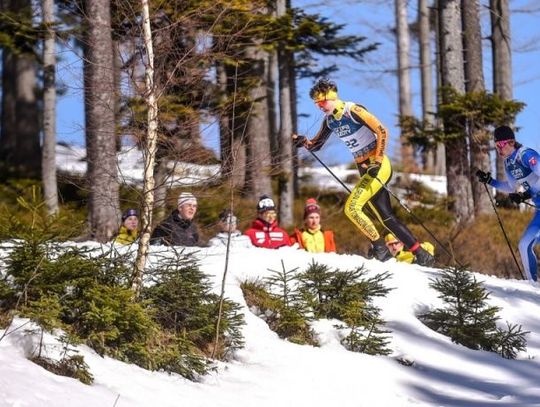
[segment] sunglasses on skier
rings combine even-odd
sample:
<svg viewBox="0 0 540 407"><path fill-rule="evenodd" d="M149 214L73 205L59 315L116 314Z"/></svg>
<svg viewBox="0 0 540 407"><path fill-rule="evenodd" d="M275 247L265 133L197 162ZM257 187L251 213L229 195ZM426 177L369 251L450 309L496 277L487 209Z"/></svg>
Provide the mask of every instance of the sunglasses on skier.
<svg viewBox="0 0 540 407"><path fill-rule="evenodd" d="M495 142L496 147L500 149L504 148L505 146L511 142L511 140L502 140Z"/></svg>
<svg viewBox="0 0 540 407"><path fill-rule="evenodd" d="M314 103L320 108L323 108L326 104L329 101L326 99L322 99L324 100L319 100Z"/></svg>

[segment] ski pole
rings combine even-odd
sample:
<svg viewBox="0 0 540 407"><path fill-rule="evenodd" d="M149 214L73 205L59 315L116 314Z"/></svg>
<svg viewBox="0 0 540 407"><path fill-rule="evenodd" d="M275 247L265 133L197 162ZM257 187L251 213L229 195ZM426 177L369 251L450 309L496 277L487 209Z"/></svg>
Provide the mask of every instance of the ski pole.
<svg viewBox="0 0 540 407"><path fill-rule="evenodd" d="M342 180L338 177L335 174L316 154L308 149L308 150L315 159L332 175L336 181L338 181L349 194L352 192L348 186L344 184Z"/></svg>
<svg viewBox="0 0 540 407"><path fill-rule="evenodd" d="M528 206L536 209L540 209L540 207L537 206L528 202L523 202L524 204Z"/></svg>
<svg viewBox="0 0 540 407"><path fill-rule="evenodd" d="M403 208L408 212L419 225L423 227L426 231L436 242L450 257L455 263L461 267L463 267L459 261L455 257L435 236L407 206L377 177L375 177L385 190L398 201ZM351 193L352 191L344 184L342 180L337 177L333 171L312 151L308 150L315 159L337 180L343 187L347 192Z"/></svg>
<svg viewBox="0 0 540 407"><path fill-rule="evenodd" d="M484 183L484 185L485 189L497 218L500 227L502 231L507 244L510 251L515 262L517 268L520 274L525 281L526 279L520 267L514 252L511 246L510 242L503 225L501 220L490 192L489 191L486 183Z"/></svg>
<svg viewBox="0 0 540 407"><path fill-rule="evenodd" d="M457 265L463 268L464 266L455 258L454 254L450 252L424 224L401 199L389 189L390 188L377 177L374 177L388 193L397 200L397 201L415 221L418 224L422 227L449 256Z"/></svg>

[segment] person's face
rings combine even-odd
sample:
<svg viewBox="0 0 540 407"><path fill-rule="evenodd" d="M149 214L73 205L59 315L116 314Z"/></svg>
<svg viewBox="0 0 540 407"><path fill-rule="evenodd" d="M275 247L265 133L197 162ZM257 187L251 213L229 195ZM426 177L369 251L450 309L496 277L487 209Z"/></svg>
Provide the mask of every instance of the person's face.
<svg viewBox="0 0 540 407"><path fill-rule="evenodd" d="M319 227L320 225L320 214L316 213L310 213L305 219L305 226L309 229L315 229Z"/></svg>
<svg viewBox="0 0 540 407"><path fill-rule="evenodd" d="M324 99L315 102L316 106L327 115L331 114L336 109L338 101L335 99L332 100Z"/></svg>
<svg viewBox="0 0 540 407"><path fill-rule="evenodd" d="M386 245L392 255L393 256L394 256L404 248L404 246L402 242L398 240L396 240L387 242L386 241Z"/></svg>
<svg viewBox="0 0 540 407"><path fill-rule="evenodd" d="M230 232L234 232L236 229L237 224L234 222L220 221L219 223L220 231L226 233Z"/></svg>
<svg viewBox="0 0 540 407"><path fill-rule="evenodd" d="M277 218L277 214L275 210L268 210L261 213L260 213L259 217L263 220L268 223L270 223L274 222Z"/></svg>
<svg viewBox="0 0 540 407"><path fill-rule="evenodd" d="M511 155L515 148L515 144L514 140L500 140L502 141L495 142L496 149L498 153L501 157L505 158Z"/></svg>
<svg viewBox="0 0 540 407"><path fill-rule="evenodd" d="M138 217L133 215L126 218L123 223L123 224L125 228L132 231L137 229L138 225Z"/></svg>
<svg viewBox="0 0 540 407"><path fill-rule="evenodd" d="M197 209L197 204L195 203L184 203L183 205L178 207L178 210L182 218L188 220L192 220L194 217L196 213Z"/></svg>

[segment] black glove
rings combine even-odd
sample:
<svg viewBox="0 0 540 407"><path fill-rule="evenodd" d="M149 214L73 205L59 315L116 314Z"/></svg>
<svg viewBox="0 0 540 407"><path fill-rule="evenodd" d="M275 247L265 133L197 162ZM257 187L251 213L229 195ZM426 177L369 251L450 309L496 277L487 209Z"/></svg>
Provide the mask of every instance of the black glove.
<svg viewBox="0 0 540 407"><path fill-rule="evenodd" d="M476 172L476 176L477 176L479 182L486 184L490 184L493 179L490 172L485 172L481 170L477 170Z"/></svg>
<svg viewBox="0 0 540 407"><path fill-rule="evenodd" d="M376 178L381 167L381 163L375 162L373 163L371 163L367 168L366 173L373 178Z"/></svg>
<svg viewBox="0 0 540 407"><path fill-rule="evenodd" d="M305 136L299 135L293 135L293 145L297 148L305 147L307 143L307 139Z"/></svg>
<svg viewBox="0 0 540 407"><path fill-rule="evenodd" d="M522 203L531 198L531 196L530 192L526 191L527 192L510 193L509 196L510 200L515 203L518 204Z"/></svg>

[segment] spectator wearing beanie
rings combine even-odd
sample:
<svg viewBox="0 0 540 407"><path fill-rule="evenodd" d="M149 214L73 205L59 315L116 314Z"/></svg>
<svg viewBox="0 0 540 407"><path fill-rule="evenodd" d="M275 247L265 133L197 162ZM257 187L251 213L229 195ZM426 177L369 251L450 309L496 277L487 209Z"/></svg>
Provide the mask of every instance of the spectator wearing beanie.
<svg viewBox="0 0 540 407"><path fill-rule="evenodd" d="M209 247L217 247L226 248L229 240L229 248L244 248L253 247L250 238L242 234L237 228L237 218L230 209L224 209L220 214L218 223L219 231L214 237L209 240Z"/></svg>
<svg viewBox="0 0 540 407"><path fill-rule="evenodd" d="M321 209L317 202L313 197L306 200L304 210L304 224L305 228L301 229L295 228L294 233L290 236L291 244L298 243L300 249L304 249L309 252L315 253L330 252L336 252L336 248L333 231L327 230L323 230L320 223L321 219Z"/></svg>
<svg viewBox="0 0 540 407"><path fill-rule="evenodd" d="M177 208L161 223L154 230L151 237L150 244L173 246L197 246L199 242L199 235L197 227L193 220L197 210L197 199L192 193L186 192L182 192L178 198Z"/></svg>
<svg viewBox="0 0 540 407"><path fill-rule="evenodd" d="M270 196L266 195L261 195L257 204L257 218L252 222L252 226L245 233L250 239L253 245L259 247L273 249L291 245L287 232L278 226L276 208L274 202Z"/></svg>
<svg viewBox="0 0 540 407"><path fill-rule="evenodd" d="M128 209L123 212L121 219L122 219L122 224L117 235L112 242L120 244L125 245L130 244L134 242L138 239L138 213L136 209Z"/></svg>

